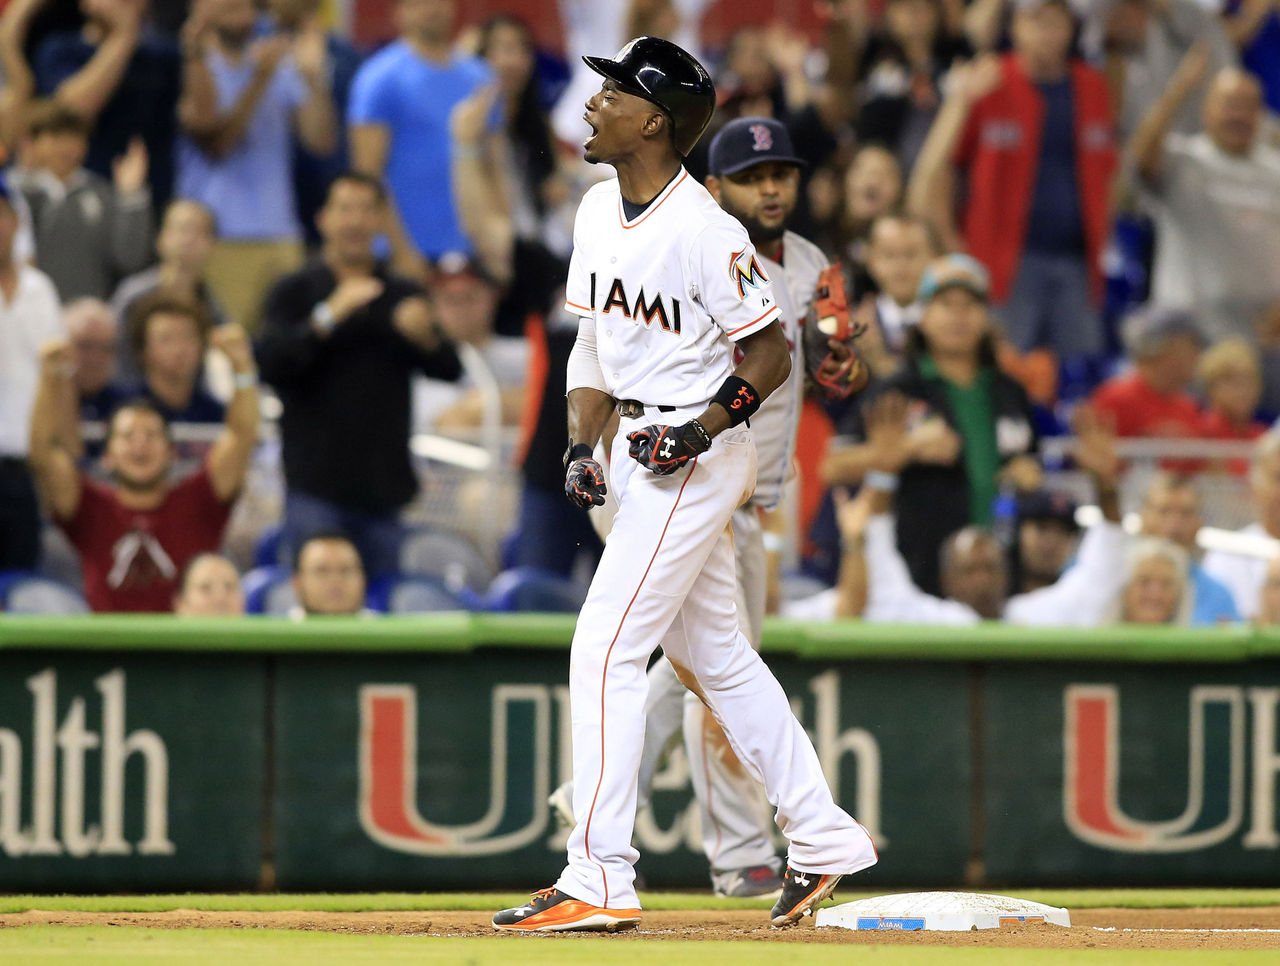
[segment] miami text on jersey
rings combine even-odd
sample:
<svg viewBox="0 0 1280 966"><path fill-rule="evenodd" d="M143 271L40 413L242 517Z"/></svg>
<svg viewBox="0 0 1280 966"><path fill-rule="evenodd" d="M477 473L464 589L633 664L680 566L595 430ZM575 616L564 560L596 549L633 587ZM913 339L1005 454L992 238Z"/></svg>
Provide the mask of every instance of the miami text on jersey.
<svg viewBox="0 0 1280 966"><path fill-rule="evenodd" d="M670 298L671 310L669 315L660 291L649 301L642 285L633 304L628 298L623 281L618 278L614 278L600 312L606 315L617 309L627 318L648 328L657 320L662 330L679 335L681 331L680 300ZM596 291L596 273L591 273L591 292L593 305Z"/></svg>

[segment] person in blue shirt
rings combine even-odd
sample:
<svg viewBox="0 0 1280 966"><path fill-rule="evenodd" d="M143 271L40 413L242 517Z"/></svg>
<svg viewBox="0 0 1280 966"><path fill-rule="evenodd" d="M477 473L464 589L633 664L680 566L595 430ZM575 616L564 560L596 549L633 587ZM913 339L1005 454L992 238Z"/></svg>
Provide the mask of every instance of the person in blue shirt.
<svg viewBox="0 0 1280 966"><path fill-rule="evenodd" d="M210 281L233 321L255 326L264 295L277 278L301 265L303 249L293 178L294 132L311 151L325 155L335 148L339 123L330 93L325 34L317 24L296 32L254 38L256 15L253 0L209 0L206 18L185 34L183 92L178 114L185 135L179 141L177 194L196 200L218 214L219 238L207 271Z"/></svg>
<svg viewBox="0 0 1280 966"><path fill-rule="evenodd" d="M1143 534L1169 540L1185 550L1190 558L1189 579L1193 596L1191 624L1201 626L1238 622L1241 618L1230 590L1201 567L1197 545L1197 534L1202 524L1199 493L1192 478L1161 471L1148 487L1141 513Z"/></svg>
<svg viewBox="0 0 1280 966"><path fill-rule="evenodd" d="M353 164L357 170L382 179L390 191L392 215L389 233L395 270L408 277L424 279L427 272L427 262L451 251L469 252L472 246L461 227L454 204L450 168L452 146L448 121L453 108L493 78L489 68L478 58L458 56L450 46L456 8L456 0L397 0L395 8L400 37L364 63L356 75L348 108L348 121Z"/></svg>
<svg viewBox="0 0 1280 966"><path fill-rule="evenodd" d="M322 240L314 221L324 204L328 188L333 179L350 168L349 148L344 122L354 79L364 57L349 40L336 31L324 31L330 94L338 124L336 145L331 154L313 152L296 136L294 146L293 175L300 221L309 247L318 247ZM295 34L314 27L320 14L320 0L266 0L266 12L259 20L258 31L261 36L274 33Z"/></svg>

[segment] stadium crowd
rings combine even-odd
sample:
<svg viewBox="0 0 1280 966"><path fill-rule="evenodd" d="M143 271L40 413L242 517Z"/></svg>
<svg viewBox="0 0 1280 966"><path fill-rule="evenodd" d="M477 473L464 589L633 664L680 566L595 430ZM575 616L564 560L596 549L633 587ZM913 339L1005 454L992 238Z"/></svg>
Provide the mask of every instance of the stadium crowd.
<svg viewBox="0 0 1280 966"><path fill-rule="evenodd" d="M771 522L772 611L817 619L1044 625L1280 623L1280 430L1267 430L1280 407L1280 7L1272 0L910 0L813 0L819 26L808 34L782 22L733 24L725 44L703 44L698 31L708 0L559 0L564 51L540 50L517 12L460 28L457 0L394 0L386 45L366 51L324 25L321 0L7 0L0 22L0 608L307 616L473 608L574 610L601 545L586 516L563 499L564 367L578 324L562 307L576 202L594 181L613 173L582 162L582 103L598 86L578 55L611 52L633 35L665 35L696 52L717 80L718 114L686 166L703 179L713 132L735 117L772 117L784 123L803 162L792 228L844 265L872 385L848 402L807 402L789 511ZM464 464L474 482L519 479L510 505L449 475ZM266 475L283 495L263 513L247 495ZM1222 492L1253 500L1252 523L1222 513ZM423 524L414 505L444 493L447 513ZM1145 475L1124 445L1154 439ZM76 591L41 596L40 586L60 581ZM1170 443L1234 440L1227 449Z"/></svg>

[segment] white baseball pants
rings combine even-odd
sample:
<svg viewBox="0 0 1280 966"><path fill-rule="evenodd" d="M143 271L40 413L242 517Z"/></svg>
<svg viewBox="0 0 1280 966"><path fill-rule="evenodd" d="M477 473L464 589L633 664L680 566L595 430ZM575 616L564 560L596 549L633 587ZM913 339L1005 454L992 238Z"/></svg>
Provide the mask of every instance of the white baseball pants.
<svg viewBox="0 0 1280 966"><path fill-rule="evenodd" d="M638 780L638 809L649 803L653 778L675 736L682 731L701 822L702 846L713 873L777 864L777 856L772 839L774 825L760 786L738 761L716 721L702 701L681 683L669 661L662 657L648 670L649 694L646 704L646 729ZM764 617L767 573L759 510L749 504L736 510L731 518L737 580L737 606L743 632L754 649L759 650L761 629Z"/></svg>
<svg viewBox="0 0 1280 966"><path fill-rule="evenodd" d="M645 672L648 657L659 643L680 675L702 695L746 771L763 785L789 846L790 865L815 873L852 873L876 863L874 848L867 832L835 804L808 736L792 713L784 691L739 629L730 518L752 493L757 457L746 425L727 430L692 465L666 477L655 476L628 457L626 433L654 421L678 425L699 413L649 411L640 419L623 419L613 447L610 482L618 496L618 513L575 630L570 667L575 827L568 841L568 864L555 886L566 894L604 908L636 908L633 865L639 854L631 845L648 684Z"/></svg>

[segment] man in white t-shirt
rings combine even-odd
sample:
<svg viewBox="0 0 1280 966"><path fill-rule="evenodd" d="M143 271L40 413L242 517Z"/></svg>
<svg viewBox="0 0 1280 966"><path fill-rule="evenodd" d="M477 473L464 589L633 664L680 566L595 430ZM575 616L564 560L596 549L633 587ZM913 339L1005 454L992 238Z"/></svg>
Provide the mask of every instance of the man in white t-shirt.
<svg viewBox="0 0 1280 966"><path fill-rule="evenodd" d="M1205 51L1193 47L1135 135L1132 150L1144 193L1155 215L1156 240L1152 300L1162 306L1190 309L1211 340L1236 335L1255 340L1259 328L1280 305L1280 153L1259 135L1263 104L1258 78L1238 67L1224 68L1212 78L1204 104L1204 131L1191 137L1169 131L1179 106L1199 88L1209 73Z"/></svg>
<svg viewBox="0 0 1280 966"><path fill-rule="evenodd" d="M0 176L0 569L33 569L37 562L40 543L40 517L36 492L27 464L30 420L40 369L40 347L44 342L64 336L58 296L51 279L15 255L15 243L19 230L19 217L8 184Z"/></svg>
<svg viewBox="0 0 1280 966"><path fill-rule="evenodd" d="M892 505L899 471L907 454L906 398L891 393L881 397L867 412L868 440L873 468L865 475L859 496L839 513L845 557L837 587L791 606L787 616L815 619L860 616L872 622L968 625L987 619L1025 626L1097 626L1122 587L1128 538L1120 523L1117 483L1120 465L1114 453L1114 436L1095 421L1082 416L1076 428L1079 441L1075 454L1076 464L1093 476L1104 518L1085 532L1074 564L1052 585L1010 597L1004 549L989 531L968 526L948 536L939 554L943 597L931 595L917 587L897 546Z"/></svg>

